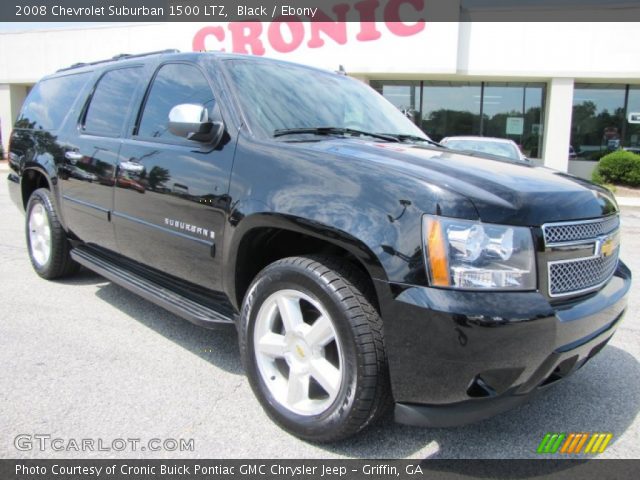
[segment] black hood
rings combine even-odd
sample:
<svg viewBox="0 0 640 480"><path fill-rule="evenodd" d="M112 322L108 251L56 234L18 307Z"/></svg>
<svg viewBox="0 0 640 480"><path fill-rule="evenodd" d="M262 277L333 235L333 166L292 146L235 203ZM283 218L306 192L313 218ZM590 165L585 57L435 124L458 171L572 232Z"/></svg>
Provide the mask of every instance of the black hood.
<svg viewBox="0 0 640 480"><path fill-rule="evenodd" d="M456 193L469 199L477 209L480 218L483 222L534 226L549 222L575 220L600 217L618 211L615 199L609 191L592 183L574 176L546 168L526 164L468 155L435 147L425 147L413 144L379 143L350 139L341 139L314 143L312 149L323 150L336 155L382 163L390 169L390 180L393 172L408 174L443 189Z"/></svg>

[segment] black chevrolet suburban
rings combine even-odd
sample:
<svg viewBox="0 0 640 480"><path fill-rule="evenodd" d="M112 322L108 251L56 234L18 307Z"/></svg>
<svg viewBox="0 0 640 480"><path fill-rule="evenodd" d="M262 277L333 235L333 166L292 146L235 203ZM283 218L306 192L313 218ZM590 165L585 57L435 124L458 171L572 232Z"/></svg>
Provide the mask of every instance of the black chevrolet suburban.
<svg viewBox="0 0 640 480"><path fill-rule="evenodd" d="M518 404L577 370L607 344L624 314L631 281L630 271L619 259L619 211L610 191L573 176L528 164L448 149L434 142L387 101L363 83L345 75L279 61L229 54L163 52L119 56L106 61L73 65L41 80L30 92L11 135L9 184L12 200L26 212L26 242L33 269L46 280L75 274L81 265L203 327L231 324L238 330L241 355L252 388L268 415L285 429L306 440L334 441L358 432L393 405L397 422L427 426L455 426L494 415Z"/></svg>

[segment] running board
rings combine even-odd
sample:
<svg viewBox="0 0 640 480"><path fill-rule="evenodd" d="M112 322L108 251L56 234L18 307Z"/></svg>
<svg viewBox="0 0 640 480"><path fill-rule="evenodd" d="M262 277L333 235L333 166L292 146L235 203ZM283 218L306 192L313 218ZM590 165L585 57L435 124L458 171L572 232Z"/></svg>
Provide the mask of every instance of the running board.
<svg viewBox="0 0 640 480"><path fill-rule="evenodd" d="M166 288L127 269L106 260L101 256L97 255L85 248L79 247L72 249L70 253L72 259L90 270L127 289L179 316L197 325L209 328L214 328L222 324L228 324L235 325L234 319L209 307L200 304L186 297Z"/></svg>

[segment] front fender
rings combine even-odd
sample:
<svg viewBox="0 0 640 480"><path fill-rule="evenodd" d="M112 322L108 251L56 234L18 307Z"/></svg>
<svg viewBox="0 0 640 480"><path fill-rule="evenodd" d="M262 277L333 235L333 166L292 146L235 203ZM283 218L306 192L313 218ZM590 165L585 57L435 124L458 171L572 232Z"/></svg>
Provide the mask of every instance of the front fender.
<svg viewBox="0 0 640 480"><path fill-rule="evenodd" d="M376 279L387 280L385 269L379 258L370 246L348 232L336 228L330 225L308 218L266 210L265 205L258 202L247 201L239 203L231 214L231 221L226 230L223 252L223 263L226 267L224 276L225 290L230 294L230 298L236 298L235 285L239 249L244 238L256 229L265 228L273 228L298 233L321 240L341 248L352 254L362 265L371 277Z"/></svg>

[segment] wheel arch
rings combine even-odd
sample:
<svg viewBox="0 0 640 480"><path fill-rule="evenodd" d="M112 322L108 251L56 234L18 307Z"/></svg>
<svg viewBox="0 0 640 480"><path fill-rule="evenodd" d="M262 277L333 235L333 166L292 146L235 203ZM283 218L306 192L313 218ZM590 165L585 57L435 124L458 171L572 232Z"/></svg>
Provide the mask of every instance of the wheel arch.
<svg viewBox="0 0 640 480"><path fill-rule="evenodd" d="M225 250L226 254L225 286L231 300L239 310L245 295L252 281L262 268L275 261L286 257L309 254L326 254L343 258L358 267L373 285L373 279L386 279L386 273L379 259L367 245L347 232L303 218L289 215L269 213L256 213L243 219L235 229ZM377 305L377 298L372 300Z"/></svg>
<svg viewBox="0 0 640 480"><path fill-rule="evenodd" d="M50 179L46 172L41 168L34 166L23 169L21 174L20 189L23 206L25 210L29 199L35 190L39 188L46 188L53 192L52 184Z"/></svg>

